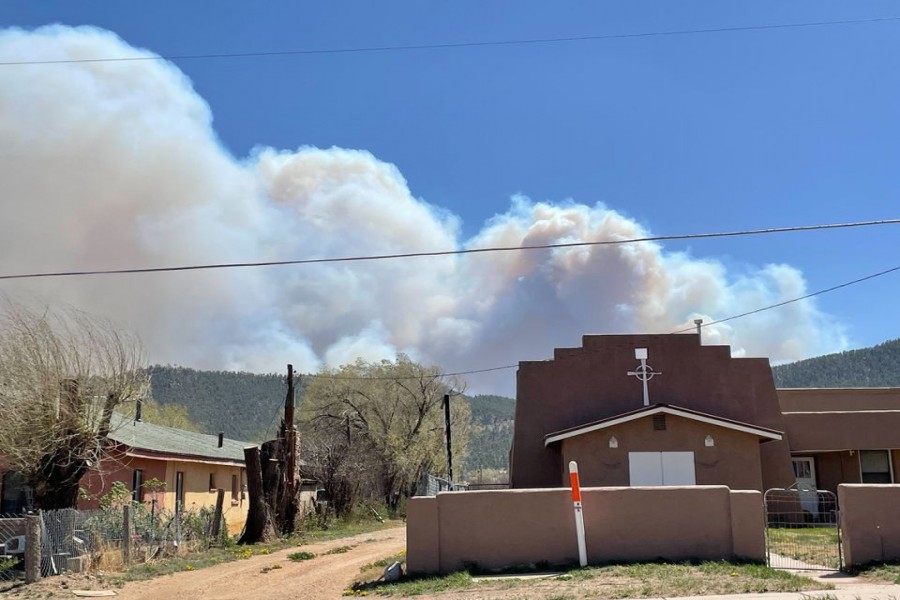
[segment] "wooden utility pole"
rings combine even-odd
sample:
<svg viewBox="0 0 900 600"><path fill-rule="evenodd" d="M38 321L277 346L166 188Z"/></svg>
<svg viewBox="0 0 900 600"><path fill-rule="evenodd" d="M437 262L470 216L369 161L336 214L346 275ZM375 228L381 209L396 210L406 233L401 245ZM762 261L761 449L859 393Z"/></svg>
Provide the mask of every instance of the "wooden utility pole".
<svg viewBox="0 0 900 600"><path fill-rule="evenodd" d="M298 460L297 435L295 423L295 395L293 365L287 364L287 390L285 402L285 414L284 419L285 423L284 432L284 436L287 447L285 460L287 476L286 479L288 496L293 496L295 492L296 484L299 478L298 467L299 462Z"/></svg>
<svg viewBox="0 0 900 600"><path fill-rule="evenodd" d="M450 407L450 395L445 393L443 402L444 414L444 429L446 444L448 472L448 479L452 485L453 479L452 448L451 441L451 430Z"/></svg>

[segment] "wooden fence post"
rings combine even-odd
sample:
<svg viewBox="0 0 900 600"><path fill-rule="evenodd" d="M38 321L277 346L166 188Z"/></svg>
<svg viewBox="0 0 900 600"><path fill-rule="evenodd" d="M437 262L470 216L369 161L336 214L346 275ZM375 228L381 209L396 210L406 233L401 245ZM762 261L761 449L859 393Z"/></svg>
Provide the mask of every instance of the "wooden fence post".
<svg viewBox="0 0 900 600"><path fill-rule="evenodd" d="M131 561L132 549L132 517L130 504L125 504L123 507L123 537L122 544L123 560L125 565L129 565Z"/></svg>
<svg viewBox="0 0 900 600"><path fill-rule="evenodd" d="M41 517L38 515L28 515L25 517L26 525L25 562L25 577L26 583L35 583L41 579Z"/></svg>
<svg viewBox="0 0 900 600"><path fill-rule="evenodd" d="M223 489L217 489L217 497L214 515L211 530L211 537L214 542L218 542L221 531L221 524L223 513L223 509L225 490Z"/></svg>

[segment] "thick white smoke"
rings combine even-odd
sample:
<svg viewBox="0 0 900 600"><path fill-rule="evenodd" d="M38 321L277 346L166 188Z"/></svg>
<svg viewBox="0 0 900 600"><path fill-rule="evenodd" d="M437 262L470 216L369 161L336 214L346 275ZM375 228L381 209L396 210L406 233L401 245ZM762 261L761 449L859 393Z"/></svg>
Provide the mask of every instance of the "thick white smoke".
<svg viewBox="0 0 900 600"><path fill-rule="evenodd" d="M650 233L635 222L602 205L535 203L524 197L513 198L509 211L488 221L473 239L463 239L456 216L413 196L399 170L362 150L302 148L291 152L261 147L243 161L230 156L217 140L209 107L177 68L163 60L6 67L0 89L0 200L4 215L0 239L0 274L359 255L639 237ZM392 357L398 350L453 370L485 368L551 356L553 346L577 346L583 333L644 331L665 332L689 326L694 318L717 319L805 293L803 275L787 265L769 265L741 274L728 273L720 262L667 251L658 244L645 244L287 267L12 281L0 283L2 294L30 293L125 321L142 335L154 361L205 368L274 371L290 360L303 372L362 358ZM706 340L733 345L735 352L787 360L846 347L841 327L807 301L709 328ZM0 59L6 61L152 55L98 29L52 26L33 31L0 31ZM510 371L487 379L471 379L474 390L512 393L514 380Z"/></svg>

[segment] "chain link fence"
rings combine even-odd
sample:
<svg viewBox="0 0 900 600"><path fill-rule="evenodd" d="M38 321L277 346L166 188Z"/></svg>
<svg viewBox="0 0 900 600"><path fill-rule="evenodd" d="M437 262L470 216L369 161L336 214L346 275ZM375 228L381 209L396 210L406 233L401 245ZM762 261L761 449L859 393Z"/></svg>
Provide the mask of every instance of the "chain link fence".
<svg viewBox="0 0 900 600"><path fill-rule="evenodd" d="M46 577L71 572L84 572L94 570L119 570L129 564L137 564L189 552L204 551L224 541L227 535L224 519L215 524L215 512L212 507L178 513L157 509L153 506L132 504L89 511L70 509L38 512L40 551L40 575ZM24 579L26 558L27 534L26 518L0 515L0 583L18 582Z"/></svg>
<svg viewBox="0 0 900 600"><path fill-rule="evenodd" d="M10 514L8 515L0 514L0 584L14 583L24 581L25 520L18 516Z"/></svg>
<svg viewBox="0 0 900 600"><path fill-rule="evenodd" d="M464 491L468 489L466 485L462 484L455 484L448 480L426 473L422 474L416 494L418 496L434 496L438 493L444 491Z"/></svg>

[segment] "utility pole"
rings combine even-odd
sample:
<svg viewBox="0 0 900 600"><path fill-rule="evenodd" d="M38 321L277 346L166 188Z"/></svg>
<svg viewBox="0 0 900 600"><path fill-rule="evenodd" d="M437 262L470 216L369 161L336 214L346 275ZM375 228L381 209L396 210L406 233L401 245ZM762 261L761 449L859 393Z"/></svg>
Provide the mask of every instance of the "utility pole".
<svg viewBox="0 0 900 600"><path fill-rule="evenodd" d="M448 474L448 478L452 485L453 479L452 450L451 439L450 401L450 394L445 394L443 399L444 419L444 432L446 443L447 456Z"/></svg>
<svg viewBox="0 0 900 600"><path fill-rule="evenodd" d="M287 480L289 487L289 492L292 497L297 477L297 440L295 422L295 396L293 366L289 363L287 366L287 389L284 412L285 428L284 441L287 446L286 463Z"/></svg>

